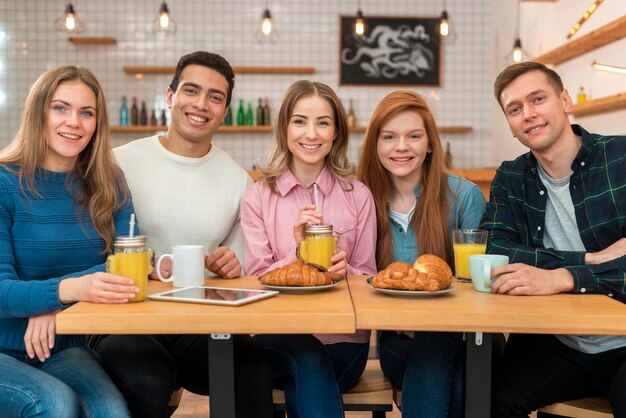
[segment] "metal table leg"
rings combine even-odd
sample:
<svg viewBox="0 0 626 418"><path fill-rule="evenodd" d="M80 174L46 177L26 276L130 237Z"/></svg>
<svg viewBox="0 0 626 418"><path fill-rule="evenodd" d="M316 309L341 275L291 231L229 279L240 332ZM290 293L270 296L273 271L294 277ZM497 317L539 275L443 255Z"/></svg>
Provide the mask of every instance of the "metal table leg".
<svg viewBox="0 0 626 418"><path fill-rule="evenodd" d="M491 416L491 380L492 358L492 334L479 332L477 333L466 333L467 340L466 349L466 370L465 393L465 414L466 418L483 418Z"/></svg>
<svg viewBox="0 0 626 418"><path fill-rule="evenodd" d="M234 349L232 334L211 334L209 337L208 351L209 361L209 394L210 418L235 418L235 388L234 365Z"/></svg>

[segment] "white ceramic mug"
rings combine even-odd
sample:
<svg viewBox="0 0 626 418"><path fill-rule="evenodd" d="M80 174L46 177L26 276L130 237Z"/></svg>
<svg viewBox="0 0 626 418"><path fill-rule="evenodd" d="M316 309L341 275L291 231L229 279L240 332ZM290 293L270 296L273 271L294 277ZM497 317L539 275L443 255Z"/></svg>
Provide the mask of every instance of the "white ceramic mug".
<svg viewBox="0 0 626 418"><path fill-rule="evenodd" d="M204 246L200 245L177 245L172 247L172 254L164 254L159 257L156 266L157 275L161 281L168 282L172 282L174 287L203 286L205 277L205 255ZM172 275L167 279L162 277L160 271L161 261L168 257L172 260Z"/></svg>
<svg viewBox="0 0 626 418"><path fill-rule="evenodd" d="M471 275L471 279L475 289L481 292L491 292L491 285L499 276L495 277L491 280L491 270L495 267L501 266L509 263L509 257L504 255L486 254L481 255L469 255L469 267Z"/></svg>

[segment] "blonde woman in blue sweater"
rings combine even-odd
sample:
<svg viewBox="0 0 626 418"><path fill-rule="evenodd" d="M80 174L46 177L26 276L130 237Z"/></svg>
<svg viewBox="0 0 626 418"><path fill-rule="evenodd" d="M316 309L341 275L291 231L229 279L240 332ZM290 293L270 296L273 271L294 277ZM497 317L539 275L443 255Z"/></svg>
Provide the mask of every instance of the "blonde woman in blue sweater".
<svg viewBox="0 0 626 418"><path fill-rule="evenodd" d="M91 353L83 345L83 336L63 336L55 334L55 314L74 302L125 303L139 291L129 279L104 273L104 263L116 235L128 234L128 223L132 207L121 171L116 165L109 145L106 106L102 90L94 76L84 68L65 66L47 71L34 83L27 97L21 126L10 145L0 152L0 371L0 415L15 417L49 416L54 417L130 417L125 401Z"/></svg>

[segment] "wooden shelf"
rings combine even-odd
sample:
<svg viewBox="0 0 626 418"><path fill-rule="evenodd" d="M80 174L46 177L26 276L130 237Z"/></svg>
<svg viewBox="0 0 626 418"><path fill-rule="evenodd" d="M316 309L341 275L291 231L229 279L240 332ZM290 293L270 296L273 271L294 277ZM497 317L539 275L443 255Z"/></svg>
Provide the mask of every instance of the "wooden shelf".
<svg viewBox="0 0 626 418"><path fill-rule="evenodd" d="M228 126L222 125L218 128L218 132L231 133L268 133L272 132L272 126ZM167 131L168 127L166 126L111 126L110 128L112 133L146 133L162 131ZM451 133L455 134L472 132L473 128L469 126L441 126L438 128L440 133ZM367 127L356 127L354 128L350 128L350 133L364 133Z"/></svg>
<svg viewBox="0 0 626 418"><path fill-rule="evenodd" d="M626 108L626 93L618 93L620 94L613 95L591 100L581 104L575 104L572 109L572 114L576 117L581 117L595 114L604 113L624 108Z"/></svg>
<svg viewBox="0 0 626 418"><path fill-rule="evenodd" d="M626 15L625 15L579 38L553 50L534 58L534 61L545 64L558 64L615 41L620 39L626 36Z"/></svg>
<svg viewBox="0 0 626 418"><path fill-rule="evenodd" d="M117 43L116 38L110 37L68 37L68 41L75 44L113 44Z"/></svg>
<svg viewBox="0 0 626 418"><path fill-rule="evenodd" d="M449 133L454 134L469 133L474 129L470 126L438 126L438 131L441 133ZM367 127L362 126L358 126L349 129L351 133L364 133Z"/></svg>
<svg viewBox="0 0 626 418"><path fill-rule="evenodd" d="M315 74L315 67L263 67L237 66L232 68L236 74ZM176 67L172 66L123 66L123 71L128 74L169 74L174 73Z"/></svg>
<svg viewBox="0 0 626 418"><path fill-rule="evenodd" d="M112 133L150 133L168 130L168 126L163 126L160 125L156 126L111 126L110 129ZM218 128L218 132L229 133L268 133L272 132L272 126L225 126L223 125Z"/></svg>

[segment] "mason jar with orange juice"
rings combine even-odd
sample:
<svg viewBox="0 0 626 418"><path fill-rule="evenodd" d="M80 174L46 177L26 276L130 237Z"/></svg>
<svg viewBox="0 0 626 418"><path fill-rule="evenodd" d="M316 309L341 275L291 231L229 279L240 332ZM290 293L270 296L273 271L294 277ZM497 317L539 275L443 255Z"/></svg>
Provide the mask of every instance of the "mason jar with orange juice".
<svg viewBox="0 0 626 418"><path fill-rule="evenodd" d="M333 235L333 230L332 225L311 225L306 225L304 239L299 244L299 257L306 262L318 265L327 269L332 265L331 258L336 252L338 237Z"/></svg>
<svg viewBox="0 0 626 418"><path fill-rule="evenodd" d="M121 236L116 238L114 245L114 254L108 256L106 263L106 271L110 273L118 275L132 279L134 283L140 290L135 297L129 300L131 303L145 300L148 283L148 275L152 272L151 261L153 254L152 250L147 248L147 237L139 235L137 236Z"/></svg>

